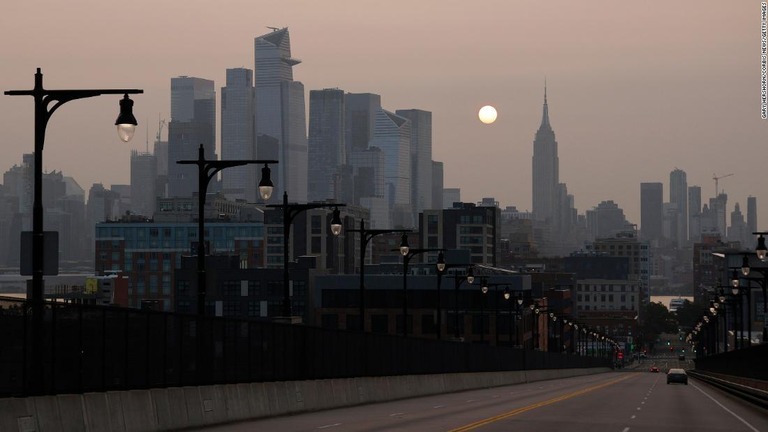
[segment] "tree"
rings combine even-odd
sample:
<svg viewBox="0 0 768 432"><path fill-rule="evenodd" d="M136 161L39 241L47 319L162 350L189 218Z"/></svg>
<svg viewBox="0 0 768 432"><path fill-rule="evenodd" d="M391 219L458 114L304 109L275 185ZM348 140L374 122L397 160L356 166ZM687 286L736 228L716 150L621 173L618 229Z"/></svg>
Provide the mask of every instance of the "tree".
<svg viewBox="0 0 768 432"><path fill-rule="evenodd" d="M685 300L681 306L677 309L676 313L678 324L681 328L689 330L693 328L701 317L706 313L706 309L698 304Z"/></svg>
<svg viewBox="0 0 768 432"><path fill-rule="evenodd" d="M662 333L677 333L678 327L676 318L663 304L652 302L644 306L642 314L643 319L640 325L641 339L642 343L653 352L655 342Z"/></svg>

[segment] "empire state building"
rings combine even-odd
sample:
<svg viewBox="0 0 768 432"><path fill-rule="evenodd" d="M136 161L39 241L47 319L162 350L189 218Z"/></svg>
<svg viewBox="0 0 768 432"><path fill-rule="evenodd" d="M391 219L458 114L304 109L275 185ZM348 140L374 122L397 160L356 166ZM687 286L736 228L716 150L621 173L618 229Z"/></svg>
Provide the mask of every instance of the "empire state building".
<svg viewBox="0 0 768 432"><path fill-rule="evenodd" d="M546 83L544 89L544 97L543 112L541 124L536 134L533 146L532 171L532 210L534 219L552 224L557 224L557 214L559 174L558 146L553 129L551 127L548 114Z"/></svg>

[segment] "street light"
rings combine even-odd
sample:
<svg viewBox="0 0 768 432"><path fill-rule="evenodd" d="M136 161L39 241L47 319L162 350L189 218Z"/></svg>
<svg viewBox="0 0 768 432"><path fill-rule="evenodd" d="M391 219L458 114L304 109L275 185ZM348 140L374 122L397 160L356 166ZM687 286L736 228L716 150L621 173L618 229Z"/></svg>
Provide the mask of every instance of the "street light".
<svg viewBox="0 0 768 432"><path fill-rule="evenodd" d="M201 143L198 149L198 159L177 161L176 164L190 164L197 165L198 171L198 234L197 257L197 314L201 316L205 315L205 306L207 278L206 277L205 252L204 209L209 182L214 178L218 172L228 168L252 164L264 164L262 171L262 178L259 185L260 196L265 200L271 196L273 186L271 181L269 164L277 164L277 160L205 160L204 147Z"/></svg>
<svg viewBox="0 0 768 432"><path fill-rule="evenodd" d="M120 104L120 113L116 121L119 138L126 143L131 139L137 123L132 114L132 102L127 94L141 94L144 90L136 89L109 89L51 90L44 89L41 68L37 68L33 90L16 90L4 91L5 95L34 96L34 187L32 243L32 286L31 299L33 307L32 340L32 370L30 384L33 393L42 393L44 384L42 380L42 353L41 343L42 335L44 288L44 233L42 191L43 153L46 127L53 113L64 104L72 100L88 98L108 94L125 94Z"/></svg>
<svg viewBox="0 0 768 432"><path fill-rule="evenodd" d="M289 242L290 230L293 219L302 212L313 209L324 208L334 208L331 224L331 231L334 236L338 236L341 231L341 222L338 207L345 207L347 204L327 203L312 203L300 204L294 203L288 204L288 198L287 191L284 191L282 204L272 204L266 206L272 208L282 208L283 212L283 314L284 318L289 319L292 315L290 287L288 264L289 256Z"/></svg>
<svg viewBox="0 0 768 432"><path fill-rule="evenodd" d="M18 95L33 96L35 106L34 129L34 190L33 213L32 250L32 273L33 277L32 300L40 303L43 299L43 267L44 247L42 193L43 152L45 140L46 127L53 113L63 104L73 100L93 97L108 94L124 94L124 98L120 102L120 113L116 121L119 138L126 143L131 139L137 123L132 113L133 102L127 95L132 94L141 94L144 90L136 89L94 89L72 90L47 90L43 88L43 75L38 67L35 76L35 87L31 90L15 90L5 91L4 95Z"/></svg>
<svg viewBox="0 0 768 432"><path fill-rule="evenodd" d="M360 262L359 311L360 319L360 329L363 333L365 330L365 273L365 263L366 245L376 236L391 233L406 233L411 232L410 230L396 229L366 229L364 220L361 217L359 229L350 229L346 232L356 232L360 233L360 250L359 248Z"/></svg>
<svg viewBox="0 0 768 432"><path fill-rule="evenodd" d="M408 331L407 327L407 271L410 260L413 256L424 253L433 252L440 252L445 249L430 248L422 249L423 248L411 249L408 243L407 233L402 233L400 248L398 249L403 257L403 336L407 336ZM444 263L440 265L444 267Z"/></svg>

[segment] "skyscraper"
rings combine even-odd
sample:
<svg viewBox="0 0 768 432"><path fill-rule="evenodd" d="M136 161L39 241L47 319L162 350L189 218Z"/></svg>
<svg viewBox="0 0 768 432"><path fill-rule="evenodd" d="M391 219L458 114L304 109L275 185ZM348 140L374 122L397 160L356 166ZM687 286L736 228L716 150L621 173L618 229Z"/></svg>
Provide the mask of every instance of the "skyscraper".
<svg viewBox="0 0 768 432"><path fill-rule="evenodd" d="M384 172L385 192L393 214L392 219L396 226L414 227L415 222L411 216L411 138L411 126L409 120L383 109L379 109L376 115L376 123L373 138L371 145L381 149L384 156Z"/></svg>
<svg viewBox="0 0 768 432"><path fill-rule="evenodd" d="M553 129L551 128L548 113L547 93L545 84L543 111L541 124L536 134L533 146L532 171L532 209L533 217L537 220L555 223L556 215L556 208L558 200L557 193L559 181L559 169L558 146Z"/></svg>
<svg viewBox="0 0 768 432"><path fill-rule="evenodd" d="M688 218L689 240L691 242L699 242L701 239L701 214L702 210L701 191L701 186L688 186Z"/></svg>
<svg viewBox="0 0 768 432"><path fill-rule="evenodd" d="M192 196L197 191L198 181L197 167L193 165L182 165L175 163L180 160L190 160L197 159L200 143L204 147L206 159L216 159L215 146L216 115L214 81L200 78L182 76L171 79L171 119L168 130L168 197L185 197Z"/></svg>
<svg viewBox="0 0 768 432"><path fill-rule="evenodd" d="M155 156L147 152L139 152L136 150L132 150L131 155L130 177L131 187L131 209L133 213L144 216L148 218L152 218L155 210L157 175L157 164Z"/></svg>
<svg viewBox="0 0 768 432"><path fill-rule="evenodd" d="M418 214L425 209L432 209L432 112L416 109L397 110L396 114L409 120L411 125L411 202L414 220L418 220Z"/></svg>
<svg viewBox="0 0 768 432"><path fill-rule="evenodd" d="M756 197L750 195L747 199L747 224L750 235L754 232L757 232L757 210ZM750 248L753 245L747 244L746 247Z"/></svg>
<svg viewBox="0 0 768 432"><path fill-rule="evenodd" d="M226 85L221 90L221 154L222 160L244 159L255 159L256 148L255 133L255 90L253 84L253 71L246 68L233 68L226 70ZM251 202L257 201L256 185L259 177L257 173L261 167L253 165L238 166L221 171L222 183L222 192L230 199L241 199Z"/></svg>
<svg viewBox="0 0 768 432"><path fill-rule="evenodd" d="M677 211L676 231L674 235L675 244L679 247L686 245L688 238L688 207L687 198L688 190L686 173L677 168L670 173L670 203L675 204Z"/></svg>
<svg viewBox="0 0 768 432"><path fill-rule="evenodd" d="M641 240L648 242L654 246L658 246L662 238L663 210L663 183L653 182L649 183L640 183L641 207L641 221L640 230Z"/></svg>
<svg viewBox="0 0 768 432"><path fill-rule="evenodd" d="M290 35L287 28L282 28L255 38L256 112L256 133L272 136L278 140L278 153L277 176L273 178L275 188L272 199L281 199L283 191L287 191L292 202L303 202L307 200L308 162L304 87L302 83L293 80L292 68L302 61L291 57ZM259 154L258 158L266 158Z"/></svg>
<svg viewBox="0 0 768 432"><path fill-rule="evenodd" d="M341 184L342 168L347 162L345 139L345 96L343 90L336 89L310 90L310 105L308 147L309 170L308 201L320 201L328 199L341 200Z"/></svg>

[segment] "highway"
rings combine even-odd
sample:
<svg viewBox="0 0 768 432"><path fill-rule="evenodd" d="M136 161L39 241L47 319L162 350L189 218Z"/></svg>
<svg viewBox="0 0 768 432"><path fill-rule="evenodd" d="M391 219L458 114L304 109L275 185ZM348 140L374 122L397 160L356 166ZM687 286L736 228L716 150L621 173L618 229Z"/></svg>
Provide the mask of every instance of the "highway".
<svg viewBox="0 0 768 432"><path fill-rule="evenodd" d="M705 432L710 431L747 432L768 431L768 411L754 407L692 378L687 385L666 383L665 373L653 373L644 371L625 371L441 395L288 416L205 428L206 431L232 432L247 431L312 431L335 432L362 431L513 431L518 432L541 431L586 431L635 432L686 431Z"/></svg>

